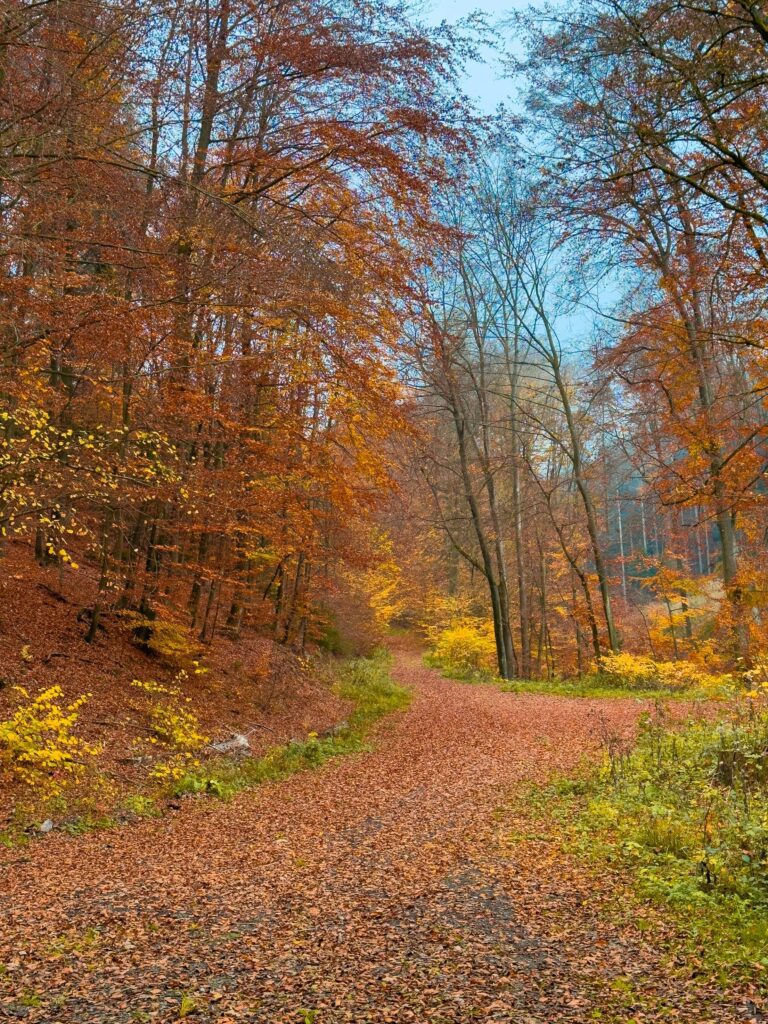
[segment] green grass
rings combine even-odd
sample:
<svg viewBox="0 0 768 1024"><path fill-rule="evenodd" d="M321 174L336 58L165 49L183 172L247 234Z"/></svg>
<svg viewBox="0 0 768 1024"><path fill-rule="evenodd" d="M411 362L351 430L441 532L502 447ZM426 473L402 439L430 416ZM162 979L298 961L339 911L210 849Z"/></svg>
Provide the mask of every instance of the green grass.
<svg viewBox="0 0 768 1024"><path fill-rule="evenodd" d="M538 680L499 680L498 685L503 692L518 693L545 694L568 697L605 698L616 698L642 700L655 700L659 699L692 701L713 699L712 694L699 689L674 690L665 688L632 688L611 683L606 676L595 674L570 679Z"/></svg>
<svg viewBox="0 0 768 1024"><path fill-rule="evenodd" d="M353 702L354 706L345 725L328 736L309 735L306 739L275 747L262 757L249 757L238 759L220 758L208 760L173 784L172 795L207 794L226 799L238 792L271 781L278 781L301 771L319 767L330 759L367 749L366 737L372 726L387 715L407 707L411 699L410 691L394 683L389 674L390 657L387 652L379 651L369 658L354 659L345 666L333 689L339 697Z"/></svg>
<svg viewBox="0 0 768 1024"><path fill-rule="evenodd" d="M446 678L473 685L493 686L506 693L537 694L566 697L650 700L664 699L690 701L721 699L729 695L725 692L717 694L699 689L643 688L622 686L605 674L595 673L567 679L560 678L527 680L505 680L487 671L476 669L463 669L443 663L428 653L424 658L425 665L438 669Z"/></svg>
<svg viewBox="0 0 768 1024"><path fill-rule="evenodd" d="M768 712L748 707L727 722L691 722L675 729L661 716L644 716L636 746L628 751L618 740L607 737L606 763L575 778L557 780L527 795L528 805L564 843L569 852L598 872L619 867L629 880L636 898L635 915L653 904L672 920L687 950L709 977L725 985L748 978L768 985L768 727Z"/></svg>
<svg viewBox="0 0 768 1024"><path fill-rule="evenodd" d="M350 733L362 736L380 719L396 711L405 709L411 701L411 691L394 683L389 674L391 656L387 651L379 650L372 657L356 659L346 667L334 689L339 697L353 702L355 706L348 720Z"/></svg>

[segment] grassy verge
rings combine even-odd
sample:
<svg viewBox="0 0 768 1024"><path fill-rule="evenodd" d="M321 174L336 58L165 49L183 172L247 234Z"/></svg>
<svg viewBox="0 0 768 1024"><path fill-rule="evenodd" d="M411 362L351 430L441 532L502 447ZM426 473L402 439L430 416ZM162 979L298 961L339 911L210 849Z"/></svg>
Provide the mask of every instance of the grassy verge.
<svg viewBox="0 0 768 1024"><path fill-rule="evenodd" d="M706 975L727 985L746 979L768 988L768 712L748 705L725 722L692 722L674 729L661 713L644 716L636 745L629 750L618 739L607 736L605 764L574 779L561 779L528 795L528 810L560 837L568 851L597 872L620 869L635 896L634 919L641 924L651 906L673 922L690 955Z"/></svg>
<svg viewBox="0 0 768 1024"><path fill-rule="evenodd" d="M355 659L346 665L334 687L338 696L353 702L354 707L347 721L327 735L309 734L306 739L275 747L261 757L207 759L198 769L185 775L173 784L171 791L175 797L191 793L205 793L225 798L268 781L276 781L301 771L318 767L330 759L367 749L366 736L371 727L386 715L405 708L410 701L410 692L394 683L389 674L390 657L387 652L381 651L368 658Z"/></svg>
<svg viewBox="0 0 768 1024"><path fill-rule="evenodd" d="M454 667L428 654L424 658L425 664L438 670L447 678L468 684L494 686L503 692L525 694L537 694L568 697L597 698L614 698L644 700L667 700L700 701L716 699L727 699L731 692L725 687L717 692L696 687L673 689L669 688L629 686L621 684L607 674L593 673L570 679L505 680L485 670Z"/></svg>
<svg viewBox="0 0 768 1024"><path fill-rule="evenodd" d="M599 674L581 676L571 680L558 679L550 680L498 680L500 688L503 692L518 693L545 694L568 697L613 698L644 700L674 700L693 701L713 699L713 693L696 688L677 690L656 687L642 688L622 686Z"/></svg>
<svg viewBox="0 0 768 1024"><path fill-rule="evenodd" d="M179 778L170 780L161 788L123 796L119 806L106 813L73 813L62 799L0 833L0 845L11 846L22 844L41 834L36 824L49 816L58 819L57 830L75 834L101 829L109 829L142 818L161 816L169 799L191 794L208 795L226 799L241 791L271 781L281 780L297 772L316 768L333 758L368 749L367 735L373 725L388 714L406 708L411 698L410 691L394 683L389 674L390 657L387 651L378 651L371 657L351 660L344 665L333 688L338 696L352 702L353 707L346 721L324 735L310 734L305 738L274 747L262 756L208 758Z"/></svg>

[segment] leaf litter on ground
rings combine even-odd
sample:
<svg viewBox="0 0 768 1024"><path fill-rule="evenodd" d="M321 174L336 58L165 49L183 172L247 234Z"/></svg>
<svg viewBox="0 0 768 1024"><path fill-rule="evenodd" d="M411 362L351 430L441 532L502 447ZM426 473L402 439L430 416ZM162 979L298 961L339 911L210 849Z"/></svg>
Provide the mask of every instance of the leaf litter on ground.
<svg viewBox="0 0 768 1024"><path fill-rule="evenodd" d="M0 1017L52 1024L155 1024L183 1019L220 1024L433 1022L464 1024L475 1021L541 1024L596 1021L734 1024L757 1019L748 994L722 991L697 976L696 965L680 959L673 932L660 918L652 932L605 911L624 881L616 874L597 876L569 857L520 810L507 811L508 796L528 784L575 769L583 758L595 754L606 719L614 732L632 735L642 703L504 694L493 688L463 686L422 665L419 654L405 649L397 653L393 677L416 692L410 710L382 721L375 734L375 749L240 795L228 803L186 799L177 814L109 833L48 837L44 844L1 852Z"/></svg>

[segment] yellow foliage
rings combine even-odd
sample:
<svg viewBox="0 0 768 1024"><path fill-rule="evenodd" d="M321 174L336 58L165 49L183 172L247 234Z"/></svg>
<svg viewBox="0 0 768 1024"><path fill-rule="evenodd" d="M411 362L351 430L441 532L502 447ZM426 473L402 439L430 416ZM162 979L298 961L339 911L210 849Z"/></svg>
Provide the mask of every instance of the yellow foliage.
<svg viewBox="0 0 768 1024"><path fill-rule="evenodd" d="M492 673L496 671L496 646L492 621L469 614L469 602L462 598L432 593L426 600L423 620L421 626L429 643L432 659L449 672L460 674L479 671Z"/></svg>
<svg viewBox="0 0 768 1024"><path fill-rule="evenodd" d="M469 614L469 605L467 600L453 596L448 596L437 593L431 593L426 599L421 627L432 647L444 631L451 628L459 622L473 618Z"/></svg>
<svg viewBox="0 0 768 1024"><path fill-rule="evenodd" d="M75 781L86 769L85 759L98 755L101 747L88 743L74 733L79 715L79 711L90 695L82 695L69 704L62 704L63 692L60 686L52 686L31 697L28 691L21 687L16 688L22 700L10 719L0 722L0 762L15 777L29 786L45 798L60 795L68 782Z"/></svg>
<svg viewBox="0 0 768 1024"><path fill-rule="evenodd" d="M398 615L402 613L404 606L404 601L398 595L402 573L397 563L391 557L385 559L366 574L365 587L376 624L381 629L386 629Z"/></svg>
<svg viewBox="0 0 768 1024"><path fill-rule="evenodd" d="M742 682L745 688L744 695L752 699L759 699L763 702L768 701L768 661L764 660L757 660L751 669L746 670L742 672L741 677Z"/></svg>
<svg viewBox="0 0 768 1024"><path fill-rule="evenodd" d="M164 703L155 705L152 709L151 714L152 730L165 744L179 750L196 750L208 740L200 731L199 721L195 713L184 707Z"/></svg>
<svg viewBox="0 0 768 1024"><path fill-rule="evenodd" d="M150 777L159 782L164 783L176 782L190 772L201 767L201 762L188 752L174 754L168 761L159 762L153 766L149 773Z"/></svg>
<svg viewBox="0 0 768 1024"><path fill-rule="evenodd" d="M193 637L187 628L174 622L161 619L149 619L131 611L122 613L122 618L129 623L132 630L146 633L146 637L141 639L140 644L145 647L174 667L198 666L198 662L194 660L200 652L200 645Z"/></svg>
<svg viewBox="0 0 768 1024"><path fill-rule="evenodd" d="M154 744L160 743L180 754L188 755L204 746L208 741L208 737L203 734L198 717L191 709L191 699L184 696L180 685L187 677L186 672L182 671L176 675L173 683L167 686L151 681L133 680L132 685L151 696L149 711L150 722L153 735L149 741Z"/></svg>
<svg viewBox="0 0 768 1024"><path fill-rule="evenodd" d="M438 633L432 645L432 653L435 660L449 671L494 671L496 664L496 647L492 622L468 617L459 620Z"/></svg>
<svg viewBox="0 0 768 1024"><path fill-rule="evenodd" d="M731 683L731 677L726 675L713 675L704 671L697 665L689 661L657 661L649 657L623 653L610 653L602 656L600 660L600 671L628 688L647 689L659 688L680 691L693 688L697 689L716 690Z"/></svg>
<svg viewBox="0 0 768 1024"><path fill-rule="evenodd" d="M375 623L379 630L386 630L397 617L405 610L406 602L402 593L402 571L395 559L392 541L386 533L374 530L368 538L368 544L376 560L374 565L359 576L352 572L346 575L353 590L361 591L371 610Z"/></svg>

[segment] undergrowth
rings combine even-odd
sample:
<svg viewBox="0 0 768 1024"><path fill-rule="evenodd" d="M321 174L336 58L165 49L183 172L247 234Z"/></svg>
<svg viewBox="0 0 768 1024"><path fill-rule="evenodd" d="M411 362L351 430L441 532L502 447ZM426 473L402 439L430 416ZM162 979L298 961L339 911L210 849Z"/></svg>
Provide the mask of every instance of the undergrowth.
<svg viewBox="0 0 768 1024"><path fill-rule="evenodd" d="M495 686L504 693L537 694L568 697L595 698L615 698L647 700L661 699L690 701L709 700L725 700L731 695L732 689L730 682L725 680L718 688L694 686L674 690L663 686L632 686L604 673L596 672L572 678L561 678L524 680L520 679L505 680L490 671L460 668L441 662L433 654L427 654L424 659L426 665L437 669L447 678L468 684Z"/></svg>
<svg viewBox="0 0 768 1024"><path fill-rule="evenodd" d="M226 799L238 792L267 782L283 779L297 772L317 767L332 758L366 749L366 736L371 726L388 714L405 708L410 700L410 692L394 683L389 675L390 655L384 651L378 651L372 657L355 659L344 667L333 689L339 697L353 702L354 706L347 721L327 735L309 734L306 738L273 748L262 757L228 758L209 759L174 783L170 792L175 796L204 793Z"/></svg>
<svg viewBox="0 0 768 1024"><path fill-rule="evenodd" d="M651 900L671 915L694 956L708 974L726 984L740 977L768 974L768 707L763 699L744 698L724 722L691 721L681 727L670 722L661 706L644 717L634 746L606 732L604 736L605 758L602 766L574 779L556 780L534 798L548 819L557 821L571 851L598 869L618 866L628 872L640 902Z"/></svg>
<svg viewBox="0 0 768 1024"><path fill-rule="evenodd" d="M518 693L545 694L556 696L594 698L618 698L642 700L677 700L690 701L727 699L729 691L726 686L716 691L693 686L685 689L673 690L662 687L639 688L622 685L600 673L595 673L570 679L534 680L494 680L503 692Z"/></svg>
<svg viewBox="0 0 768 1024"><path fill-rule="evenodd" d="M0 722L0 770L24 785L29 793L51 799L63 793L67 786L83 776L89 760L94 758L100 751L97 745L87 743L77 732L80 709L91 695L85 694L66 704L61 686L52 686L33 696L24 687L16 687L20 700L10 718Z"/></svg>
<svg viewBox="0 0 768 1024"><path fill-rule="evenodd" d="M42 811L29 820L21 819L0 835L0 845L14 846L39 833L33 822L49 816L59 818L58 829L72 834L115 827L127 821L160 815L167 800L190 794L204 794L226 799L243 790L271 781L279 781L297 772L318 767L333 758L367 749L367 735L372 726L387 714L406 708L410 701L410 691L394 683L389 674L391 656L382 649L370 657L354 659L344 664L333 687L335 694L353 704L347 720L325 734L310 733L305 737L273 748L262 756L201 758L199 748L204 737L198 736L196 721L188 721L176 711L170 719L166 713L159 723L171 739L178 740L176 733L183 726L183 740L187 746L192 735L198 758L187 762L184 771L163 772L153 771L150 778L157 784L150 791L128 794L110 811L87 811L74 814L63 798L46 802ZM153 696L162 688L139 684ZM163 696L172 691L162 689Z"/></svg>
<svg viewBox="0 0 768 1024"><path fill-rule="evenodd" d="M722 699L731 696L735 688L734 676L726 673L713 674L709 669L691 659L667 661L630 653L604 653L592 666L589 672L573 678L554 677L531 680L501 680L496 673L496 649L492 621L473 614L458 599L434 599L428 609L428 615L421 627L429 647L425 661L448 677L459 681L495 685L504 692L546 694L573 697L621 697L697 699Z"/></svg>

